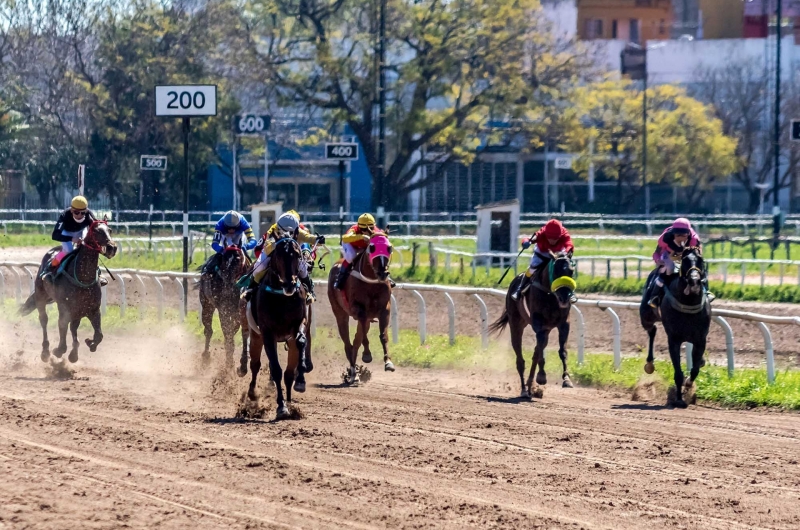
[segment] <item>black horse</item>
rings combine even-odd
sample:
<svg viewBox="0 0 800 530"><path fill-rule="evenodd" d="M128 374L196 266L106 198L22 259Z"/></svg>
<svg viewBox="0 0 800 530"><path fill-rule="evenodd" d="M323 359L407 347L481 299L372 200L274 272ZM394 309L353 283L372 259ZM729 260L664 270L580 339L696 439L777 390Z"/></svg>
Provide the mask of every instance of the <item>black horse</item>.
<svg viewBox="0 0 800 530"><path fill-rule="evenodd" d="M42 279L41 275L50 265L50 260L60 251L61 247L54 248L47 252L42 260L34 285L34 291L20 308L20 314L27 315L37 308L43 333L41 360L48 361L50 354L47 330L48 318L46 308L48 304L55 302L58 308L59 345L51 352L60 359L67 350L66 335L68 325L73 337L72 348L68 357L69 361L73 363L78 361L78 345L77 331L82 318L88 318L94 330L93 338L85 341L91 352L95 352L103 337L101 326L101 304L102 296L98 264L100 254L111 260L118 249L111 236L111 231L105 221L94 221L89 228L85 239L72 254L67 257L63 272L55 277L52 283Z"/></svg>
<svg viewBox="0 0 800 530"><path fill-rule="evenodd" d="M545 360L544 352L552 329L558 329L559 343L559 356L562 362L562 387L572 388L567 368L567 351L565 346L570 330L569 316L571 307L570 300L576 286L572 277L574 273L574 266L569 254L561 252L539 267L539 271L531 281L526 294L515 301L511 296L516 290L518 284L522 279L522 275L517 276L510 284L506 299L506 307L502 316L490 326L490 332L499 333L510 323L511 343L516 355L516 363L521 385L521 397L527 398L542 394L541 388L536 392L532 386L534 374L537 364L539 368L536 378L537 385L546 385ZM524 377L525 363L522 353L522 339L525 328L529 323L536 335L536 344L529 376L526 384Z"/></svg>
<svg viewBox="0 0 800 530"><path fill-rule="evenodd" d="M277 419L288 418L289 412L286 403L291 401L292 383L297 392L305 392L306 357L307 338L306 330L310 317L310 307L307 303L306 292L298 278L299 263L302 258L299 244L293 238L285 238L276 242L265 276L248 306L252 309L252 321L257 327L250 325L250 368L252 373L248 396L252 400L256 399L255 389L261 364L261 348L265 350L269 362L270 374L276 388L277 398ZM277 349L277 342L286 342L288 350L288 358L286 370L282 372ZM286 401L284 397L281 380L282 374L286 389Z"/></svg>
<svg viewBox="0 0 800 530"><path fill-rule="evenodd" d="M640 320L649 336L649 348L645 371L653 374L653 345L656 332L656 323L661 320L667 334L671 361L673 365L676 394L675 406L686 409L687 405L683 398L683 392L691 388L704 362L703 358L711 320L711 308L704 288L706 273L700 249L696 247L687 247L682 253L678 275L673 275L665 289L665 295L660 307L660 314L648 305L653 285L658 274L658 268L651 273L645 286L640 307ZM684 374L681 367L681 343L692 343L692 367L689 378L684 389Z"/></svg>
<svg viewBox="0 0 800 530"><path fill-rule="evenodd" d="M205 343L203 354L203 361L207 363L210 359L209 347L213 332L212 324L214 312L218 311L223 334L227 364L233 364L234 338L240 326L239 301L239 290L236 283L247 272L251 265L251 261L240 247L232 246L224 249L222 256L213 256L204 267L199 284L199 296L201 308L201 319L204 327ZM246 358L248 345L248 337L246 332L243 328L242 333L243 345L242 356Z"/></svg>

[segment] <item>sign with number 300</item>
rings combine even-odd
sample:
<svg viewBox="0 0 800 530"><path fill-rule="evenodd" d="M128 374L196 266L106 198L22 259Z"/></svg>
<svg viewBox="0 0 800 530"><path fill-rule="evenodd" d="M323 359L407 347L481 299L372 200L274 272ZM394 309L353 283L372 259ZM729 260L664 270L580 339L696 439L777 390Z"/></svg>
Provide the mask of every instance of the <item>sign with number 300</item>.
<svg viewBox="0 0 800 530"><path fill-rule="evenodd" d="M178 85L176 86L155 86L156 116L176 116L180 117L199 116L216 116L216 85Z"/></svg>

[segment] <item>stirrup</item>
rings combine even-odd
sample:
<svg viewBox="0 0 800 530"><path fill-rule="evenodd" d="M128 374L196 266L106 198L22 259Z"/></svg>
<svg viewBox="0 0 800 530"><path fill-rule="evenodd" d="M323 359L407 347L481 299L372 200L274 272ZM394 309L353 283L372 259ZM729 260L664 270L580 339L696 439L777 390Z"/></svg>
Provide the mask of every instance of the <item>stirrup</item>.
<svg viewBox="0 0 800 530"><path fill-rule="evenodd" d="M569 298L570 302L570 303L575 304L578 300L577 296L573 293L571 293Z"/></svg>
<svg viewBox="0 0 800 530"><path fill-rule="evenodd" d="M716 298L716 296L712 293L707 291L706 294L707 299L708 303L709 303L713 302Z"/></svg>
<svg viewBox="0 0 800 530"><path fill-rule="evenodd" d="M241 293L240 298L250 303L254 289L246 289Z"/></svg>
<svg viewBox="0 0 800 530"><path fill-rule="evenodd" d="M648 304L650 307L654 309L658 309L660 305L660 297L658 296L654 296L649 300Z"/></svg>
<svg viewBox="0 0 800 530"><path fill-rule="evenodd" d="M100 277L98 281L100 286L103 287L108 285L108 281L106 278L102 277Z"/></svg>

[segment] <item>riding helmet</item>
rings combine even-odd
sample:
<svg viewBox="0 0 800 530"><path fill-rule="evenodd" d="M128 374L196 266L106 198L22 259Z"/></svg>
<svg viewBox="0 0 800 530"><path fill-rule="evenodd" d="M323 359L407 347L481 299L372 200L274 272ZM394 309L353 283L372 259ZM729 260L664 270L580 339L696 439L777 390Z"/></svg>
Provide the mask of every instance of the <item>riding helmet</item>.
<svg viewBox="0 0 800 530"><path fill-rule="evenodd" d="M692 230L690 221L686 218L677 218L672 225L673 232L677 233L690 234Z"/></svg>
<svg viewBox="0 0 800 530"><path fill-rule="evenodd" d="M223 223L226 227L231 228L236 228L240 226L241 220L241 216L238 212L234 211L228 211L223 218Z"/></svg>
<svg viewBox="0 0 800 530"><path fill-rule="evenodd" d="M295 212L291 211L287 212L280 216L277 222L277 226L284 231L291 233L294 233L299 227L299 222Z"/></svg>
<svg viewBox="0 0 800 530"><path fill-rule="evenodd" d="M74 197L71 202L71 207L76 210L84 210L88 208L88 203L87 199L83 196L79 195Z"/></svg>
<svg viewBox="0 0 800 530"><path fill-rule="evenodd" d="M361 228L374 228L375 224L375 220L373 216L368 213L363 213L358 219L358 226Z"/></svg>
<svg viewBox="0 0 800 530"><path fill-rule="evenodd" d="M544 226L544 234L546 238L551 239L558 239L562 236L563 230L563 226L559 220L555 219L550 219Z"/></svg>

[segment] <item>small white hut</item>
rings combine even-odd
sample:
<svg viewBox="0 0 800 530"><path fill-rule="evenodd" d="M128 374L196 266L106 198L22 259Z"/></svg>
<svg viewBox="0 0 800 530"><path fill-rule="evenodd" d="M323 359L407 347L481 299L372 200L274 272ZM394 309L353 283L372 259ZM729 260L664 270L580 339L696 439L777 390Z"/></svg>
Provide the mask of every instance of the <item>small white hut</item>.
<svg viewBox="0 0 800 530"><path fill-rule="evenodd" d="M477 218L477 249L479 253L496 252L517 252L520 221L520 205L518 199L488 203L476 206Z"/></svg>

